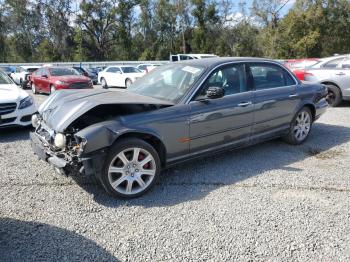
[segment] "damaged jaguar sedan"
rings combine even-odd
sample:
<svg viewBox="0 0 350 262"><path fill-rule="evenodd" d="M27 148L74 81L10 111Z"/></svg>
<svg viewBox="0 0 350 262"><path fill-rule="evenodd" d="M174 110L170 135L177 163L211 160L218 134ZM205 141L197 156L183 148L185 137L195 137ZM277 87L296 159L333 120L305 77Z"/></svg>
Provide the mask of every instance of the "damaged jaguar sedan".
<svg viewBox="0 0 350 262"><path fill-rule="evenodd" d="M185 160L220 151L249 145L282 136L289 144L301 144L307 139L313 123L326 109L328 105L325 99L327 91L323 85L302 83L286 68L271 60L251 58L211 58L169 64L158 68L137 81L128 90L65 90L56 92L43 103L31 121L36 130L31 133L32 146L35 153L39 158L52 164L58 172L69 175L95 176L107 192L114 196L129 198L142 195L154 185L162 169Z"/></svg>

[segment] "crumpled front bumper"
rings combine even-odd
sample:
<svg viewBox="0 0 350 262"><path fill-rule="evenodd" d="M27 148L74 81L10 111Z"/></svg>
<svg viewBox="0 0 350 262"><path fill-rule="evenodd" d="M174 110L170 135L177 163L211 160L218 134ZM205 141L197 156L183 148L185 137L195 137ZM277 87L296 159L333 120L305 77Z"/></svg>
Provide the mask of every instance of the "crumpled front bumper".
<svg viewBox="0 0 350 262"><path fill-rule="evenodd" d="M99 151L88 155L90 156L85 156L74 161L68 161L62 157L60 157L47 146L35 132L30 132L31 145L35 155L40 159L47 162L53 166L58 173L66 175L81 175L85 176L96 175L100 174L104 160L106 154L104 150Z"/></svg>

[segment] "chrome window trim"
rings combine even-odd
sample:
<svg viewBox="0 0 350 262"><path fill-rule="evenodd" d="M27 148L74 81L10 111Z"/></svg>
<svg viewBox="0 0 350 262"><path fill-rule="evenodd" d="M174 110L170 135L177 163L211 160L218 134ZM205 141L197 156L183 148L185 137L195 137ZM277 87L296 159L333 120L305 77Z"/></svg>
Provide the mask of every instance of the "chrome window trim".
<svg viewBox="0 0 350 262"><path fill-rule="evenodd" d="M273 61L247 61L241 60L243 61L234 61L226 62L216 66L208 72L206 77L199 83L195 90L191 95L184 103L185 104L189 104L191 103L193 98L198 91L213 72L214 71L220 67L228 65L244 63L262 63L273 64L283 69L291 76L294 81L294 85L275 87L266 89L258 90L251 90L244 92L235 94L227 95L230 96L249 92L253 92L266 90L279 88L286 87L290 87L297 86L300 82L285 66L277 62Z"/></svg>

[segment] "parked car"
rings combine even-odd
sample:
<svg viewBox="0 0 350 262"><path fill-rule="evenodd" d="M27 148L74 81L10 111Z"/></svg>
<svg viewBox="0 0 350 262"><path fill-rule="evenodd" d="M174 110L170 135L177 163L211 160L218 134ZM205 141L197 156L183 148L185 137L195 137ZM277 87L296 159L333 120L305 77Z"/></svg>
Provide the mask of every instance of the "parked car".
<svg viewBox="0 0 350 262"><path fill-rule="evenodd" d="M31 120L32 114L36 113L36 109L33 97L23 90L18 87L4 72L0 71L0 128L8 127L13 126L27 126L31 125Z"/></svg>
<svg viewBox="0 0 350 262"><path fill-rule="evenodd" d="M39 93L46 93L51 94L57 90L64 89L88 89L93 88L93 84L90 78L83 76L73 68L57 67L42 67L33 73L30 77L30 85L32 90L34 94Z"/></svg>
<svg viewBox="0 0 350 262"><path fill-rule="evenodd" d="M145 74L138 69L132 66L111 66L98 73L98 82L101 83L101 84L103 88L113 87L122 87L127 88L134 82Z"/></svg>
<svg viewBox="0 0 350 262"><path fill-rule="evenodd" d="M304 59L300 59L286 60L284 61L284 65L288 67L297 77L300 80L305 80L304 77L305 79L304 73L305 75L305 69L312 66L316 64L321 60L317 58L306 58Z"/></svg>
<svg viewBox="0 0 350 262"><path fill-rule="evenodd" d="M321 83L327 86L328 90L327 100L330 105L334 107L339 105L343 100L350 100L350 54L348 55L335 56L323 59L318 63L310 67L305 69L305 80L313 82Z"/></svg>
<svg viewBox="0 0 350 262"><path fill-rule="evenodd" d="M209 58L213 58L217 57L216 55L212 54L176 54L174 55L170 55L170 61L173 62L187 60L198 59Z"/></svg>
<svg viewBox="0 0 350 262"><path fill-rule="evenodd" d="M21 86L22 88L26 88L29 82L29 76L35 71L41 67L38 66L17 66L15 72L11 73L11 77L16 84Z"/></svg>
<svg viewBox="0 0 350 262"><path fill-rule="evenodd" d="M81 67L73 67L73 69L77 70L80 74L89 78L90 78L93 83L93 84L97 84L97 75L98 74L94 73L88 69Z"/></svg>
<svg viewBox="0 0 350 262"><path fill-rule="evenodd" d="M162 65L160 64L141 64L136 67L136 68L140 70L141 72L146 73L147 73L155 69L157 67Z"/></svg>
<svg viewBox="0 0 350 262"><path fill-rule="evenodd" d="M13 71L11 67L9 66L0 66L0 71L1 71L8 75L9 76L11 76L11 74Z"/></svg>
<svg viewBox="0 0 350 262"><path fill-rule="evenodd" d="M95 175L106 191L114 196L127 197L135 197L144 193L154 185L162 169L168 166L206 154L249 145L278 137L284 137L286 141L292 144L301 144L307 139L313 123L326 109L328 105L325 99L327 92L325 86L318 84L303 84L288 69L277 63L270 60L251 58L214 58L171 63L149 73L126 90L115 91L103 90L60 92L55 94L40 106L39 113L33 116L33 124L36 128L31 137L34 152L42 159L52 164L60 173L71 174ZM233 168L239 163L232 163Z"/></svg>

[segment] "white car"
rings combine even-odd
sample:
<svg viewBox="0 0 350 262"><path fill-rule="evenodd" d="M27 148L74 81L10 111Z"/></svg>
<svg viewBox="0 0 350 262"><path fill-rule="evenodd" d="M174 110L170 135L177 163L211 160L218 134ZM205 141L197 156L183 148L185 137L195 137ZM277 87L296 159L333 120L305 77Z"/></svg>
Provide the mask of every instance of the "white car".
<svg viewBox="0 0 350 262"><path fill-rule="evenodd" d="M18 66L17 68L16 66L16 71L13 73L11 73L11 77L15 83L22 86L23 83L28 80L28 76L39 68L41 68L38 66Z"/></svg>
<svg viewBox="0 0 350 262"><path fill-rule="evenodd" d="M112 86L119 87L125 87L127 88L134 82L139 78L141 78L145 73L142 72L138 69L132 66L110 66L98 73L98 82L101 83L101 84L103 88L107 88Z"/></svg>
<svg viewBox="0 0 350 262"><path fill-rule="evenodd" d="M28 94L28 93L17 86L7 75L0 71L0 128L8 127L13 126L27 126L31 125L31 120L32 114L36 113L36 109L33 97Z"/></svg>
<svg viewBox="0 0 350 262"><path fill-rule="evenodd" d="M161 64L139 64L136 68L145 73L148 73L154 69L159 66L161 66Z"/></svg>

